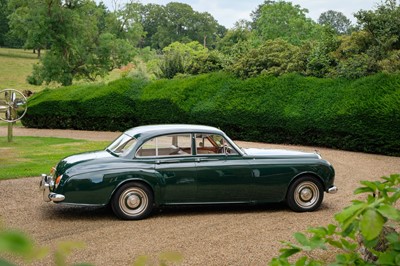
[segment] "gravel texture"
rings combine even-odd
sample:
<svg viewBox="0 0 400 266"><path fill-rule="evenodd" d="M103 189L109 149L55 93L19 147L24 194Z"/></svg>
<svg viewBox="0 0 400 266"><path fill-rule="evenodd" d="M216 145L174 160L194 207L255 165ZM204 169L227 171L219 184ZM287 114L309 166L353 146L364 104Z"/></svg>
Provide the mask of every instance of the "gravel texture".
<svg viewBox="0 0 400 266"><path fill-rule="evenodd" d="M40 177L0 181L0 222L7 228L18 229L28 233L38 245L49 247L53 252L59 243L67 241L84 242L86 247L74 250L68 257L68 263L87 262L96 265L131 265L139 255L147 255L154 260L163 252L173 251L178 252L184 257L181 265L267 265L283 246L280 241L290 241L294 232L306 230L309 226L322 226L333 222L333 215L349 204L352 199L363 197L353 195L353 191L359 184L359 180L377 180L382 176L400 172L400 157L394 157L318 148L323 157L332 163L336 171L336 186L340 189L337 194L325 194L324 202L318 211L310 213L294 213L283 204L274 204L258 206L233 206L183 207L167 208L155 211L149 219L138 221L118 221L109 208L94 208L65 206L43 202L41 194L38 189ZM33 136L47 136L102 140L112 140L120 134L116 132L95 132L83 131L30 129L15 127L14 136L28 135ZM314 151L314 147L290 146L245 142L236 142L243 147L294 149L306 151ZM54 256L51 251L44 259L33 263L35 265L54 265ZM6 127L0 127L0 135L6 135Z"/></svg>

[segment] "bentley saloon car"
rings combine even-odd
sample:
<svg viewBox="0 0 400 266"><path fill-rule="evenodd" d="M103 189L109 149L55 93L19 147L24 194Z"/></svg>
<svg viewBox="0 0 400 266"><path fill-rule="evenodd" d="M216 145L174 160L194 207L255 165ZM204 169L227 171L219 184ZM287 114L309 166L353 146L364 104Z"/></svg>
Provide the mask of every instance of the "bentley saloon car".
<svg viewBox="0 0 400 266"><path fill-rule="evenodd" d="M325 192L334 193L338 190L334 184L334 169L330 163L322 159L319 154L285 150L240 148L222 131L214 127L194 125L152 125L132 128L123 133L104 150L74 155L61 160L49 175L42 174L40 186L43 191L43 200L49 202L89 206L104 206L109 204L116 216L122 219L138 220L149 216L154 207L189 204L222 204L247 203L252 204L278 202L286 202L290 209L297 212L314 211L320 206Z"/></svg>

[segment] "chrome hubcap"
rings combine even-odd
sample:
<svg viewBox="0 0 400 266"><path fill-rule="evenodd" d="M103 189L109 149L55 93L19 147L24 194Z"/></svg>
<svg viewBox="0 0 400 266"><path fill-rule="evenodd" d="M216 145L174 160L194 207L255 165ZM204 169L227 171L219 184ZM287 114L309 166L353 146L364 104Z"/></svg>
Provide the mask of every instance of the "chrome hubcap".
<svg viewBox="0 0 400 266"><path fill-rule="evenodd" d="M140 204L141 200L138 195L132 194L133 195L129 195L127 199L126 203L128 207L133 209L138 207Z"/></svg>
<svg viewBox="0 0 400 266"><path fill-rule="evenodd" d="M301 189L300 196L303 201L310 201L313 195L313 194L312 190L308 188L304 188L302 191Z"/></svg>
<svg viewBox="0 0 400 266"><path fill-rule="evenodd" d="M320 192L317 185L313 182L309 181L305 181L305 182L300 183L296 188L294 192L294 199L296 203L299 207L307 209L307 208L311 208L317 204L320 198Z"/></svg>
<svg viewBox="0 0 400 266"><path fill-rule="evenodd" d="M146 209L149 203L148 197L145 191L144 191L140 188L136 187L132 187L125 190L121 194L119 198L119 204L120 208L126 215L133 216L139 215L143 213Z"/></svg>

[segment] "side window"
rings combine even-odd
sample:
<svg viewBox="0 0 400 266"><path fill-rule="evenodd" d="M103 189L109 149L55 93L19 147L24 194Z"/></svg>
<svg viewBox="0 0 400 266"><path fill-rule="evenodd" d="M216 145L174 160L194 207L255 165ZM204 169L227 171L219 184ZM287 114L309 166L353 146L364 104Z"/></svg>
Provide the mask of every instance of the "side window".
<svg viewBox="0 0 400 266"><path fill-rule="evenodd" d="M192 155L191 143L192 143L190 134L174 134L172 135L168 135L156 137L145 142L138 150L135 157L153 157L184 156L188 156Z"/></svg>
<svg viewBox="0 0 400 266"><path fill-rule="evenodd" d="M196 154L232 154L230 155L239 154L232 147L221 135L213 134L196 134Z"/></svg>

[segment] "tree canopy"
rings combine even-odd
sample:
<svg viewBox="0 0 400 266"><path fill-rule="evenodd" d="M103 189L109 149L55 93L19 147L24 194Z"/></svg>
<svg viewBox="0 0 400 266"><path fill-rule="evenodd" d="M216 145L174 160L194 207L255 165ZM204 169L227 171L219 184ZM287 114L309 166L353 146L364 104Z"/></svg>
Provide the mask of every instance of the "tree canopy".
<svg viewBox="0 0 400 266"><path fill-rule="evenodd" d="M251 21L241 20L236 22L234 27L228 30L217 22L210 13L195 11L190 5L173 1L165 5L148 4L132 1L120 6L116 0L114 10L110 11L103 3L96 4L95 0L0 0L0 45L18 46L37 51L40 57L42 49L47 50L29 78L29 82L35 84L54 82L67 85L78 79L94 80L99 76L105 76L111 69L130 64L136 73L141 72L145 77L172 78L177 74L194 75L201 73L223 70L245 78L257 75L280 75L291 72L309 76L357 78L379 72L395 73L400 71L400 8L396 0L385 0L372 10L361 10L355 13L356 26L341 12L329 10L321 14L317 22L308 17L308 10L289 2L281 0L266 0L255 8L251 15Z"/></svg>
<svg viewBox="0 0 400 266"><path fill-rule="evenodd" d="M328 10L330 11L323 12L318 19L318 23L322 25L330 26L331 27L335 30L337 34L349 34L352 28L352 24L350 20L341 12L336 11L332 10Z"/></svg>

